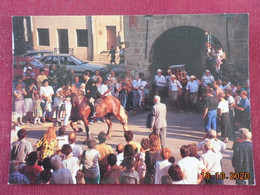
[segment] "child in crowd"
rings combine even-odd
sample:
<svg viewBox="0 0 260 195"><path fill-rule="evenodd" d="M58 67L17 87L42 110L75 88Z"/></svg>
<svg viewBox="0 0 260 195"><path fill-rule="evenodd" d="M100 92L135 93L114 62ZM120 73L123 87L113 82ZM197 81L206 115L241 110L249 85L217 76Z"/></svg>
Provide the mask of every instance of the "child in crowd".
<svg viewBox="0 0 260 195"><path fill-rule="evenodd" d="M41 124L42 113L41 104L41 96L38 94L35 95L34 110L34 114L35 118L34 120L34 124Z"/></svg>

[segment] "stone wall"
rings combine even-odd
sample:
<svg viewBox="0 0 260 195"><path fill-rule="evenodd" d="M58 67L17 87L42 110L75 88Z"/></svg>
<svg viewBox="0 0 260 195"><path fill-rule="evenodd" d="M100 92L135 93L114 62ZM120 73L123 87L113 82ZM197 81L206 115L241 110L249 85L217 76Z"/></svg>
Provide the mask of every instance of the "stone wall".
<svg viewBox="0 0 260 195"><path fill-rule="evenodd" d="M216 15L210 14L212 15L154 15L148 22L148 24L147 58L145 58L146 32L146 24L145 16L142 15L138 16L124 16L124 28L126 52L126 63L127 67L135 72L144 72L148 77L149 73L149 67L152 62L148 59L151 59L151 49L156 39L163 33L169 29L180 26L190 26L197 27L210 33L216 37L221 43L227 55L227 65L233 68L239 64L243 67L248 67L248 15L244 14L237 15L233 14L227 14L229 15L221 14ZM227 24L228 19L228 30L226 30Z"/></svg>

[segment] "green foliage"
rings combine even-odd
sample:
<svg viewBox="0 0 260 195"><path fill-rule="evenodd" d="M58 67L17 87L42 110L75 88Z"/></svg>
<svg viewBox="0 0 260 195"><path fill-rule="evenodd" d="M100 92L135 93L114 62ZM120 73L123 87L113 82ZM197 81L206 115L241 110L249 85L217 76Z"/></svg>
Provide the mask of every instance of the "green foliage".
<svg viewBox="0 0 260 195"><path fill-rule="evenodd" d="M56 89L62 86L62 84L67 84L69 82L73 81L74 75L71 71L66 71L65 67L63 66L56 65L56 69L51 75L50 77L49 75L49 82L51 86L55 89Z"/></svg>

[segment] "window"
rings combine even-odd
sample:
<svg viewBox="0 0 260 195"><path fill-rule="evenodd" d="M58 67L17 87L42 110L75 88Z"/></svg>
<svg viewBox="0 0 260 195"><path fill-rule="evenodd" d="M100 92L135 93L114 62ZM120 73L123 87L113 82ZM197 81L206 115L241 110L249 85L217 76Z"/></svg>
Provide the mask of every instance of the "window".
<svg viewBox="0 0 260 195"><path fill-rule="evenodd" d="M38 28L37 31L38 29L38 42L40 46L50 46L49 37L49 29Z"/></svg>
<svg viewBox="0 0 260 195"><path fill-rule="evenodd" d="M78 29L76 30L77 34L77 46L80 47L88 47L88 30L84 29L85 30L80 30Z"/></svg>
<svg viewBox="0 0 260 195"><path fill-rule="evenodd" d="M63 65L78 65L76 63L72 61L69 57L66 57L60 56L60 64Z"/></svg>

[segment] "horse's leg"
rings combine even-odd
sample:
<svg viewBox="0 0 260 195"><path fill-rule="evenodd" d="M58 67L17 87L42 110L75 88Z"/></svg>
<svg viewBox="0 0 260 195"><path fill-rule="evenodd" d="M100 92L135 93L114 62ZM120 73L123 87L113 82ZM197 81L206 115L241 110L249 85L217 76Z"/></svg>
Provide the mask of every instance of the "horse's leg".
<svg viewBox="0 0 260 195"><path fill-rule="evenodd" d="M81 127L79 129L77 126L77 120L73 119L70 124L70 125L72 128L74 132L82 132L83 131Z"/></svg>
<svg viewBox="0 0 260 195"><path fill-rule="evenodd" d="M111 114L107 114L106 116L105 114L105 120L108 126L108 128L107 135L109 139L111 137L112 129Z"/></svg>
<svg viewBox="0 0 260 195"><path fill-rule="evenodd" d="M87 118L84 118L83 121L84 123L87 136L87 137L83 143L84 144L88 143L86 142L89 141L90 137L89 124L89 122Z"/></svg>
<svg viewBox="0 0 260 195"><path fill-rule="evenodd" d="M128 124L128 117L125 112L124 108L120 105L120 109L116 112L113 113L115 117L119 120L123 127L124 131L127 131L128 129L127 122Z"/></svg>

